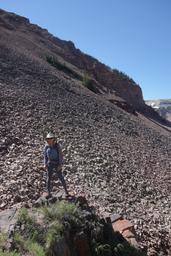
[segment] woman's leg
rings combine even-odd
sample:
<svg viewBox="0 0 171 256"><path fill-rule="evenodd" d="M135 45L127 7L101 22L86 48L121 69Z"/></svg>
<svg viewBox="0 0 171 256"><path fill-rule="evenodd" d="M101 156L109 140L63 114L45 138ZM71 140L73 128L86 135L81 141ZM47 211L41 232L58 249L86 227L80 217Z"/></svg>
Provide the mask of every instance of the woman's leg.
<svg viewBox="0 0 171 256"><path fill-rule="evenodd" d="M66 184L62 171L57 171L56 169L57 176L60 181L61 181L62 185L63 186L66 193L67 195L68 193L68 192Z"/></svg>
<svg viewBox="0 0 171 256"><path fill-rule="evenodd" d="M49 165L47 169L47 174L46 185L46 189L50 195L51 189L51 181L53 170L52 166Z"/></svg>

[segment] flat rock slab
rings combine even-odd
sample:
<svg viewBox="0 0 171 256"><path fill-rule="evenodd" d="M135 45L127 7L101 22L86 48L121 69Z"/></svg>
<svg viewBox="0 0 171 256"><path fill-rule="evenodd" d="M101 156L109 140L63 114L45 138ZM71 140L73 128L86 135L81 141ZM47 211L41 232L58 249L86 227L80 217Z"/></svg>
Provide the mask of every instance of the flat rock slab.
<svg viewBox="0 0 171 256"><path fill-rule="evenodd" d="M128 229L132 231L134 231L134 227L132 223L129 221L125 219L123 220L117 220L117 221L112 224L114 225L112 225L114 230L117 231L119 231L122 235L123 231L124 231Z"/></svg>
<svg viewBox="0 0 171 256"><path fill-rule="evenodd" d="M0 212L0 232L7 232L9 231L11 226L15 225L15 224L17 220L17 208L10 208L12 209L8 209Z"/></svg>
<svg viewBox="0 0 171 256"><path fill-rule="evenodd" d="M121 220L124 218L119 214L113 214L111 215L110 216L111 222L113 223L117 221L117 220Z"/></svg>
<svg viewBox="0 0 171 256"><path fill-rule="evenodd" d="M138 249L139 247L138 243L136 239L136 233L134 227L134 225L129 221L125 219L123 219L117 218L118 217L120 216L118 215L119 216L116 215L116 218L115 218L112 219L116 221L112 223L112 224L114 231L119 231L126 240L133 246Z"/></svg>

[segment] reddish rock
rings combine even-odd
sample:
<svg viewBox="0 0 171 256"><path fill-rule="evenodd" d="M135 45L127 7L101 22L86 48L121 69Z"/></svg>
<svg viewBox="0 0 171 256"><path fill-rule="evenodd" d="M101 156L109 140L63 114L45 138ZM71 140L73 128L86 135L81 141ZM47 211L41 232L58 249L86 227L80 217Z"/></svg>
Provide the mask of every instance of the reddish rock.
<svg viewBox="0 0 171 256"><path fill-rule="evenodd" d="M138 243L136 239L136 234L133 224L129 221L125 219L119 219L117 220L112 224L114 231L119 231L126 240L133 246L137 248L139 247Z"/></svg>
<svg viewBox="0 0 171 256"><path fill-rule="evenodd" d="M123 233L123 231L128 230L128 229L132 231L133 232L134 232L134 228L132 223L130 221L123 219L125 220L118 220L112 224L114 231L119 231L122 235Z"/></svg>
<svg viewBox="0 0 171 256"><path fill-rule="evenodd" d="M71 255L70 250L64 238L63 240L62 240L56 244L55 249L54 248L55 255L69 256Z"/></svg>
<svg viewBox="0 0 171 256"><path fill-rule="evenodd" d="M81 256L90 256L91 254L90 255L90 250L87 237L86 236L83 232L81 232L77 234L76 235L74 239L74 242L76 249L78 255Z"/></svg>
<svg viewBox="0 0 171 256"><path fill-rule="evenodd" d="M134 238L135 236L135 234L128 229L127 229L125 230L124 230L122 234L126 239L129 238Z"/></svg>

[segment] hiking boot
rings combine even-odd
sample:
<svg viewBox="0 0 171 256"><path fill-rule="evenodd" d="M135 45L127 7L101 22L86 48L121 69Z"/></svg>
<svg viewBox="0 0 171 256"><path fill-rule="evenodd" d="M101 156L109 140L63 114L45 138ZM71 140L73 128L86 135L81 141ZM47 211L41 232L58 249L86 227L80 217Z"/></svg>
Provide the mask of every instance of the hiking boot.
<svg viewBox="0 0 171 256"><path fill-rule="evenodd" d="M42 194L44 195L43 196L47 199L48 199L53 196L52 195L50 192L46 192Z"/></svg>
<svg viewBox="0 0 171 256"><path fill-rule="evenodd" d="M65 191L65 197L67 198L71 196L69 192L67 191Z"/></svg>

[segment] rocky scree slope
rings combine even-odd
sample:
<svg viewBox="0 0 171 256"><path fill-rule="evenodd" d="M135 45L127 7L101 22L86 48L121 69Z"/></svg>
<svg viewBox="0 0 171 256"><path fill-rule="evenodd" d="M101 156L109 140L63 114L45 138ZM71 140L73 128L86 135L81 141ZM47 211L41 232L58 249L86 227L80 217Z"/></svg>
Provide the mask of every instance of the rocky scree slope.
<svg viewBox="0 0 171 256"><path fill-rule="evenodd" d="M0 161L1 179L0 192L0 208L4 209L16 204L31 206L39 197L43 191L45 177L41 168L42 162L42 151L44 144L43 136L49 129L53 129L61 141L65 157L66 179L70 189L78 194L84 192L90 203L94 205L100 214L111 213L121 213L125 217L134 221L135 227L143 246L148 246L148 255L167 255L169 244L170 199L171 141L169 133L165 136L149 128L136 116L129 114L85 87L79 80L53 67L33 54L29 54L26 47L24 52L22 47L15 46L15 36L13 40L13 48L9 43L5 44L4 37L0 42L1 47L0 56L0 120L0 152L1 156ZM54 192L57 193L61 188L59 181L55 181Z"/></svg>
<svg viewBox="0 0 171 256"><path fill-rule="evenodd" d="M66 180L71 190L75 190L76 193L84 192L90 201L98 210L102 214L106 212L117 212L134 221L140 238L144 245L165 253L168 246L168 239L170 211L169 205L170 199L170 137L165 137L148 128L136 117L123 111L112 104L91 93L85 87L81 88L72 81L66 79L60 74L56 76L41 68L38 63L33 63L23 58L13 56L11 51L9 60L4 63L5 57L1 55L1 70L3 69L0 86L1 122L1 158L0 162L1 174L1 183L0 208L4 209L17 203L31 205L42 193L44 186L44 174L40 167L42 163L43 135L51 128L55 131L62 143L65 157ZM53 192L61 190L60 184L56 181ZM13 76L20 72L20 76L17 80ZM52 93L49 98L49 89Z"/></svg>
<svg viewBox="0 0 171 256"><path fill-rule="evenodd" d="M126 102L126 104L131 105L134 109L153 113L154 111L145 105L142 94L141 88L133 80L123 73L115 69L112 69L101 63L96 59L88 55L83 53L78 49L75 48L74 44L70 41L65 41L55 37L49 33L46 29L43 29L36 25L30 23L28 19L17 15L0 10L0 32L2 36L1 43L4 43L7 47L12 48L22 54L28 55L39 60L43 65L47 65L47 58L52 58L57 62L58 66L64 65L69 70L63 69L65 72L70 70L78 79L83 77L86 74L90 78L94 91L102 95L115 102L118 102L120 98Z"/></svg>

